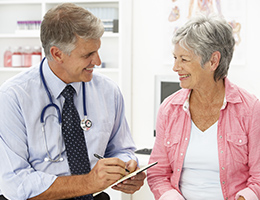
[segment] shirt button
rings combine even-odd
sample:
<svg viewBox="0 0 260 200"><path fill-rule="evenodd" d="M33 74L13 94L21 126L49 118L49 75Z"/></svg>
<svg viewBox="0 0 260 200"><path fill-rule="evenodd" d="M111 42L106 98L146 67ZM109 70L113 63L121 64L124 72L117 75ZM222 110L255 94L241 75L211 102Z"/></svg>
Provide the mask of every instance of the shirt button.
<svg viewBox="0 0 260 200"><path fill-rule="evenodd" d="M218 137L221 139L222 139L222 136Z"/></svg>
<svg viewBox="0 0 260 200"><path fill-rule="evenodd" d="M221 153L224 153L222 150Z"/></svg>
<svg viewBox="0 0 260 200"><path fill-rule="evenodd" d="M239 143L242 143L242 140L240 138Z"/></svg>
<svg viewBox="0 0 260 200"><path fill-rule="evenodd" d="M182 156L183 156L183 153L179 154Z"/></svg>
<svg viewBox="0 0 260 200"><path fill-rule="evenodd" d="M224 184L225 184L225 181L221 182Z"/></svg>
<svg viewBox="0 0 260 200"><path fill-rule="evenodd" d="M181 169L177 169L178 173L180 170Z"/></svg>
<svg viewBox="0 0 260 200"><path fill-rule="evenodd" d="M189 138L185 138L186 142L188 139Z"/></svg>
<svg viewBox="0 0 260 200"><path fill-rule="evenodd" d="M170 143L170 141L167 141L168 146Z"/></svg>
<svg viewBox="0 0 260 200"><path fill-rule="evenodd" d="M223 168L222 166L222 170L225 170L224 166Z"/></svg>

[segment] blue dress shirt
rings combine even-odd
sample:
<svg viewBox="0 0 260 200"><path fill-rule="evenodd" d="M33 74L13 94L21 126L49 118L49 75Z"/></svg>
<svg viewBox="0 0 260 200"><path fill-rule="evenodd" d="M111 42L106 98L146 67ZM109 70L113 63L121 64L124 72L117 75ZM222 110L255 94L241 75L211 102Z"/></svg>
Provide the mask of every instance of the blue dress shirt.
<svg viewBox="0 0 260 200"><path fill-rule="evenodd" d="M0 185L1 191L8 199L23 200L36 196L48 189L58 176L70 175L70 172L63 139L62 140L61 126L58 121L57 112L53 107L47 109L45 115L45 135L42 131L42 125L40 122L40 116L43 108L50 103L48 97L41 80L39 70L39 65L36 65L10 79L1 86L0 91L0 174ZM91 167L93 168L97 161L93 154L96 153L108 157L117 157L126 162L131 159L137 160L134 154L135 146L125 116L124 102L120 90L116 84L108 78L95 72L91 81L85 83L85 87L86 105L88 117L92 122L92 126L88 131L84 131ZM64 99L60 94L66 85L50 69L46 59L43 64L43 74L52 97L53 102L62 110ZM81 82L71 83L77 92L74 98L75 105L79 113L81 119L84 119L82 86ZM61 154L63 161L54 163L45 160L48 158L47 149L52 159L56 159ZM43 141L45 136L46 142Z"/></svg>

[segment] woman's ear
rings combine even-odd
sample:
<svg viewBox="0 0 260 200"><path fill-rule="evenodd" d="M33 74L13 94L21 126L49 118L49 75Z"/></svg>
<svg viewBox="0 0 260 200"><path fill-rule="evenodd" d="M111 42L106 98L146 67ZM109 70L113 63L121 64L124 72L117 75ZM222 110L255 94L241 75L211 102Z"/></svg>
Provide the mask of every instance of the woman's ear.
<svg viewBox="0 0 260 200"><path fill-rule="evenodd" d="M62 62L63 64L63 53L58 47L54 46L53 45L50 49L50 53L55 61L61 64Z"/></svg>
<svg viewBox="0 0 260 200"><path fill-rule="evenodd" d="M210 60L211 68L212 71L215 71L219 65L220 59L221 59L221 55L219 51L214 51L216 52L213 52Z"/></svg>

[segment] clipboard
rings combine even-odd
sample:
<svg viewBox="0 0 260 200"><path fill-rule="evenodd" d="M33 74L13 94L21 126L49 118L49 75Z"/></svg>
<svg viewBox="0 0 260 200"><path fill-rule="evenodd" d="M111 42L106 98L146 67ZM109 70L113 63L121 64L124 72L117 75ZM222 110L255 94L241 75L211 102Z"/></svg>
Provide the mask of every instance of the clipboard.
<svg viewBox="0 0 260 200"><path fill-rule="evenodd" d="M151 163L131 173L123 177L108 187L112 187L134 176L135 176L140 173L157 164L159 162L153 162L155 163ZM101 192L94 193L93 196L93 197L97 195L103 191L99 191Z"/></svg>

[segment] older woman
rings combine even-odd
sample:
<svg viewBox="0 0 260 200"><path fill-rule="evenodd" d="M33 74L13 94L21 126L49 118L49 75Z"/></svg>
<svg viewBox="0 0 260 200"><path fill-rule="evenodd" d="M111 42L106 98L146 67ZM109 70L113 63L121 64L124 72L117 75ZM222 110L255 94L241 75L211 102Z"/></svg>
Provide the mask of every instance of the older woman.
<svg viewBox="0 0 260 200"><path fill-rule="evenodd" d="M168 97L162 104L158 112L156 130L157 134L155 144L150 158L150 162L158 161L158 165L148 170L148 182L156 200L210 200L233 199L240 200L260 200L260 104L257 98L233 84L226 78L233 52L235 42L232 33L232 28L226 21L215 16L208 17L199 16L192 19L177 31L173 39L175 63L173 69L179 76L181 90Z"/></svg>

